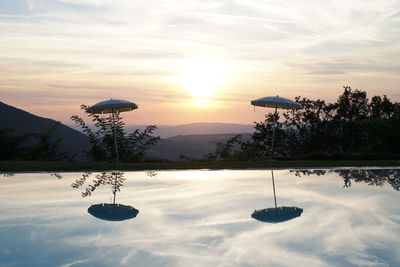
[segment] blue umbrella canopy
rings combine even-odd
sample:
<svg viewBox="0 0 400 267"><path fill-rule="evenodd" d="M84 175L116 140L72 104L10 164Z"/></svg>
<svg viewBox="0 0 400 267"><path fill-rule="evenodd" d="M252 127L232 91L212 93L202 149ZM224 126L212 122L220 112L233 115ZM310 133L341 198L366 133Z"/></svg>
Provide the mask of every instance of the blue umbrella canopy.
<svg viewBox="0 0 400 267"><path fill-rule="evenodd" d="M283 207L270 208L259 210L255 210L251 216L251 217L255 219L263 222L276 223L284 222L301 216L303 209L296 207L289 207L281 206Z"/></svg>
<svg viewBox="0 0 400 267"><path fill-rule="evenodd" d="M121 221L130 219L134 218L138 215L139 211L133 207L128 205L103 203L101 204L96 204L89 207L88 212L89 213L93 216L100 219L104 220L113 221Z"/></svg>
<svg viewBox="0 0 400 267"><path fill-rule="evenodd" d="M251 101L251 105L265 107L277 108L286 109L302 109L303 107L299 104L289 99L277 96L269 96L267 97L259 98Z"/></svg>
<svg viewBox="0 0 400 267"><path fill-rule="evenodd" d="M112 99L108 100L102 101L90 107L86 110L90 113L99 114L112 113L130 111L136 109L138 109L138 105L132 102L125 100Z"/></svg>

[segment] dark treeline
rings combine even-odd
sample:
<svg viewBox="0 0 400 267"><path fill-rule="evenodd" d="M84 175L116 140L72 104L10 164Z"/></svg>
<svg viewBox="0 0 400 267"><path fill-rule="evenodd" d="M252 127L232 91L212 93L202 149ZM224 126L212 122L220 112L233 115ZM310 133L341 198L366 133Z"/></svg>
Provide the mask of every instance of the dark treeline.
<svg viewBox="0 0 400 267"><path fill-rule="evenodd" d="M54 138L54 133L61 123L57 122L53 126L41 133L33 133L21 135L13 135L13 129L0 129L0 160L48 160L52 161L61 160L71 160L74 156L60 150L60 145L61 139Z"/></svg>
<svg viewBox="0 0 400 267"><path fill-rule="evenodd" d="M400 158L400 103L391 101L385 96L374 96L369 100L365 91L353 90L345 85L344 90L335 103L327 103L323 100L312 100L305 97L296 97L296 101L305 108L298 110L280 110L277 116L275 139L274 158L311 159L387 159ZM207 155L207 159L240 159L245 160L271 158L271 142L274 113L268 113L264 122L255 123L255 131L251 136L251 140L244 142L239 134L225 143L218 144L217 149L214 153Z"/></svg>

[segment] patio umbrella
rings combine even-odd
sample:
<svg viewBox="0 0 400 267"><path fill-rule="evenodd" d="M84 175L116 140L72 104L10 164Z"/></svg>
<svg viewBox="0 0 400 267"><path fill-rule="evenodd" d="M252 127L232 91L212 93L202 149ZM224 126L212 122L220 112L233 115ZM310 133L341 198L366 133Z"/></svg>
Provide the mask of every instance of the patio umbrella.
<svg viewBox="0 0 400 267"><path fill-rule="evenodd" d="M299 104L289 99L277 96L276 97L270 96L269 97L265 97L257 99L251 101L251 105L264 107L268 107L275 108L274 119L274 123L272 131L272 136L271 153L271 157L273 157L274 149L274 143L276 124L277 110L278 108L283 109L302 109L303 107Z"/></svg>
<svg viewBox="0 0 400 267"><path fill-rule="evenodd" d="M277 96L276 97L270 96L266 97L265 97L257 99L251 101L251 105L265 107L275 108L274 119L272 133L271 156L272 159L274 152L274 143L276 124L277 110L278 108L283 109L302 109L303 107L299 104L289 99ZM274 196L275 208L276 216L278 216L278 209L276 201L275 184L274 179L274 175L273 170L271 171L272 175L272 179Z"/></svg>
<svg viewBox="0 0 400 267"><path fill-rule="evenodd" d="M132 102L125 100L112 99L108 100L102 101L92 106L87 109L88 112L94 114L107 114L111 113L112 119L112 129L114 137L115 147L116 157L116 161L119 162L118 150L116 133L115 132L115 115L118 113L122 112L131 111L135 109L138 109L138 105Z"/></svg>

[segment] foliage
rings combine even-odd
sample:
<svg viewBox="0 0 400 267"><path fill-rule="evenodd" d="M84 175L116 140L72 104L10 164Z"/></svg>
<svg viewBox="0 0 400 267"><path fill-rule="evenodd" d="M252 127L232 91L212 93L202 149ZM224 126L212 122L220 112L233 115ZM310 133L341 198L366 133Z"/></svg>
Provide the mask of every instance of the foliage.
<svg viewBox="0 0 400 267"><path fill-rule="evenodd" d="M239 153L239 146L243 143L242 140L242 136L239 134L229 139L225 142L218 142L217 144L216 151L212 153L207 154L204 159L211 160L223 160L230 159L234 158L238 156L237 153Z"/></svg>
<svg viewBox="0 0 400 267"><path fill-rule="evenodd" d="M31 137L36 139L36 145L27 148L28 154L29 156L26 157L26 159L45 160L56 160L67 159L68 155L65 153L60 151L59 148L61 140L60 138L53 140L54 133L61 124L60 122L55 122L49 129L43 133L37 134L30 134Z"/></svg>
<svg viewBox="0 0 400 267"><path fill-rule="evenodd" d="M111 160L115 159L115 143L114 138L117 138L118 155L122 161L138 161L144 158L146 151L158 142L160 138L152 136L153 132L158 128L154 125L149 125L143 130L136 130L128 135L124 129L124 123L119 113L115 113L114 118L111 116L102 116L98 114L93 114L88 112L88 106L84 105L81 105L81 109L85 111L86 114L94 123L96 130L92 130L81 117L74 115L71 118L75 123L81 127L84 133L88 138L91 147L87 154L95 161Z"/></svg>
<svg viewBox="0 0 400 267"><path fill-rule="evenodd" d="M21 159L22 157L22 143L26 138L26 136L14 136L10 134L13 130L11 129L0 129L0 160L10 160Z"/></svg>
<svg viewBox="0 0 400 267"><path fill-rule="evenodd" d="M0 129L0 160L45 160L50 161L71 159L67 153L60 151L59 146L62 139L54 139L54 133L61 124L60 122L56 122L47 130L41 133L33 133L21 135L12 135L13 129Z"/></svg>
<svg viewBox="0 0 400 267"><path fill-rule="evenodd" d="M389 100L386 95L372 97L370 102L365 91L353 90L348 86L344 86L344 90L335 103L327 103L323 100L313 100L303 97L296 97L295 101L304 107L300 110L289 110L282 113L283 120L279 122L280 114L268 113L264 122L256 122L254 131L249 142L240 143L242 150L234 155L238 159L260 159L271 157L272 153L274 158L299 158L303 155L317 154L330 155L331 157L340 155L343 160L348 155L381 155L381 157L400 158L400 142L400 104ZM272 152L272 136L273 122L276 118L276 124L274 152ZM372 158L380 158L376 156Z"/></svg>

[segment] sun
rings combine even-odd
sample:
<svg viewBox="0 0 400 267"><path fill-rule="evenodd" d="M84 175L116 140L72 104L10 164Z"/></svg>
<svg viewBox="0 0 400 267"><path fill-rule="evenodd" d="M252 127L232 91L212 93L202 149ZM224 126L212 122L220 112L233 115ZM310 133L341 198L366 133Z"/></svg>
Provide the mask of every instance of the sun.
<svg viewBox="0 0 400 267"><path fill-rule="evenodd" d="M183 63L181 72L182 84L185 90L194 98L200 100L206 100L212 98L215 94L220 88L223 82L222 72L223 68L221 62L215 60L207 59L191 59L193 60L188 60Z"/></svg>

